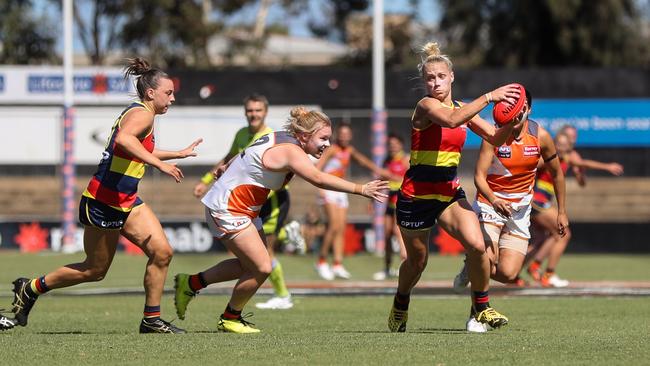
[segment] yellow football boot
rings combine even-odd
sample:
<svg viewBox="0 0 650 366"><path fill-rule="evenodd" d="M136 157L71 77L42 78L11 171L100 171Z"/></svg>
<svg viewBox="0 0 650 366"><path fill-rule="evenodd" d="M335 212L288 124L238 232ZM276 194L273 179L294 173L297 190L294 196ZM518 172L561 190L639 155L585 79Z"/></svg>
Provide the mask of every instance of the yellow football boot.
<svg viewBox="0 0 650 366"><path fill-rule="evenodd" d="M393 306L391 309L388 319L388 326L391 332L406 332L406 325L408 318L408 310L401 310L397 309Z"/></svg>
<svg viewBox="0 0 650 366"><path fill-rule="evenodd" d="M489 307L484 310L475 314L474 316L477 321L488 325L493 328L499 328L504 325L508 324L508 318L498 312L494 308Z"/></svg>
<svg viewBox="0 0 650 366"><path fill-rule="evenodd" d="M247 321L241 316L236 319L226 319L221 315L217 327L218 330L224 332L244 334L255 333L259 333L260 330L252 327L253 323ZM252 313L248 313L245 317L248 317L252 315Z"/></svg>

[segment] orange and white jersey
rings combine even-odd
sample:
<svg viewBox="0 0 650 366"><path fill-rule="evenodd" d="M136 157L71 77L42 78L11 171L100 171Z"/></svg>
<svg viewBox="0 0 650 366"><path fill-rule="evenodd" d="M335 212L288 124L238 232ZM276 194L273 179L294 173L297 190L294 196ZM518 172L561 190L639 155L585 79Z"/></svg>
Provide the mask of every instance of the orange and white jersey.
<svg viewBox="0 0 650 366"><path fill-rule="evenodd" d="M532 191L535 181L537 165L541 155L541 149L538 136L539 125L534 120L529 120L524 128L524 133L520 141L512 141L510 145L505 144L494 148L494 156L487 173L487 184L497 197L511 202L516 206L525 206L530 204L532 199ZM478 192L477 199L482 202L489 204L488 200Z"/></svg>
<svg viewBox="0 0 650 366"><path fill-rule="evenodd" d="M215 183L201 201L207 207L213 211L213 216L227 216L233 218L242 218L253 219L257 217L262 206L267 199L270 190L280 190L293 177L293 173L273 171L265 167L262 161L264 153L271 148L283 144L294 144L300 146L296 138L283 131L271 133L263 136L254 142L237 156L223 174Z"/></svg>

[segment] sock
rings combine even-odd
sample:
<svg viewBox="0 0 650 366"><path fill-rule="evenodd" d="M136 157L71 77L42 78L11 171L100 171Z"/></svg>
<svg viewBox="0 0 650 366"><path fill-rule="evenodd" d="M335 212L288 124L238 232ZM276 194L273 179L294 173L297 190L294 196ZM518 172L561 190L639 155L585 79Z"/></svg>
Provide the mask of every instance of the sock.
<svg viewBox="0 0 650 366"><path fill-rule="evenodd" d="M45 276L41 276L41 277L33 279L30 282L30 286L26 286L26 292L31 296L38 296L47 292L50 290L46 284L45 281Z"/></svg>
<svg viewBox="0 0 650 366"><path fill-rule="evenodd" d="M207 284L204 278L203 273L204 272L201 272L194 275L190 275L189 280L189 285L192 291L197 292L207 286Z"/></svg>
<svg viewBox="0 0 650 366"><path fill-rule="evenodd" d="M541 261L537 260L535 260L529 265L529 269L531 272L535 272L539 271L539 270L541 266Z"/></svg>
<svg viewBox="0 0 650 366"><path fill-rule="evenodd" d="M333 262L333 266L341 266L342 264L343 263L339 260L334 260Z"/></svg>
<svg viewBox="0 0 650 366"><path fill-rule="evenodd" d="M228 304L222 316L225 319L232 320L240 318L242 310L236 310L231 307L230 304Z"/></svg>
<svg viewBox="0 0 650 366"><path fill-rule="evenodd" d="M477 312L480 312L490 307L488 291L473 291L473 301L474 307Z"/></svg>
<svg viewBox="0 0 650 366"><path fill-rule="evenodd" d="M547 267L545 271L545 274L548 274L550 276L554 274L555 273L554 268L549 268Z"/></svg>
<svg viewBox="0 0 650 366"><path fill-rule="evenodd" d="M269 279L273 287L276 296L281 297L286 297L290 295L285 283L282 266L278 260L275 257L272 262L272 270L270 274Z"/></svg>
<svg viewBox="0 0 650 366"><path fill-rule="evenodd" d="M144 319L150 322L154 321L159 319L161 314L160 305L153 306L145 305L143 315L144 313Z"/></svg>
<svg viewBox="0 0 650 366"><path fill-rule="evenodd" d="M277 235L277 238L279 242L285 242L287 238L287 233L283 226Z"/></svg>
<svg viewBox="0 0 650 366"><path fill-rule="evenodd" d="M321 255L318 260L318 265L327 264L327 261L325 257Z"/></svg>
<svg viewBox="0 0 650 366"><path fill-rule="evenodd" d="M401 294L398 292L396 292L393 305L396 309L404 311L407 311L409 306L410 300L410 293L408 294Z"/></svg>

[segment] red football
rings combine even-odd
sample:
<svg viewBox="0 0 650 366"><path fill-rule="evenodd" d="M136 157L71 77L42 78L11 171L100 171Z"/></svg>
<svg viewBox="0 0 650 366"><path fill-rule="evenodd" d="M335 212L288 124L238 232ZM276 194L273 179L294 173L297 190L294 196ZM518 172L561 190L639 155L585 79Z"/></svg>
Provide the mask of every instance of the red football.
<svg viewBox="0 0 650 366"><path fill-rule="evenodd" d="M517 99L515 104L510 104L504 101L501 101L494 104L493 113L493 118L496 123L500 126L506 124L516 117L520 113L523 108L525 104L526 99L526 95L524 87L520 84L513 84L520 89L520 97Z"/></svg>

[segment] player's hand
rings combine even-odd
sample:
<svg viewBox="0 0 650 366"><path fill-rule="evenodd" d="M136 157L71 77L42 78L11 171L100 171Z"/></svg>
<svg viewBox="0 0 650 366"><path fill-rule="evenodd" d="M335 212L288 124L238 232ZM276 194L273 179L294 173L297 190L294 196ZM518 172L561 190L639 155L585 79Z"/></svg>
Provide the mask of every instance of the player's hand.
<svg viewBox="0 0 650 366"><path fill-rule="evenodd" d="M567 230L569 226L568 216L564 213L558 213L557 220L558 234L562 237L563 237L567 234Z"/></svg>
<svg viewBox="0 0 650 366"><path fill-rule="evenodd" d="M197 198L199 198L203 196L207 191L208 187L208 185L202 182L200 182L196 184L193 191L193 195Z"/></svg>
<svg viewBox="0 0 650 366"><path fill-rule="evenodd" d="M624 169L622 165L617 163L609 163L607 167L607 171L613 175L618 176L622 175L624 171Z"/></svg>
<svg viewBox="0 0 650 366"><path fill-rule="evenodd" d="M177 167L175 163L168 163L162 162L160 166L158 168L160 171L173 177L177 183L180 183L182 179L184 176L181 170Z"/></svg>
<svg viewBox="0 0 650 366"><path fill-rule="evenodd" d="M197 154L194 150L199 144L203 142L203 138L200 138L196 140L186 148L178 152L179 154L179 158L184 158L197 156Z"/></svg>
<svg viewBox="0 0 650 366"><path fill-rule="evenodd" d="M213 175L215 179L219 179L227 169L228 167L228 165L227 164L223 164L213 171Z"/></svg>
<svg viewBox="0 0 650 366"><path fill-rule="evenodd" d="M496 212L501 215L505 217L510 217L513 209L511 203L505 200L497 198L492 203L492 205Z"/></svg>
<svg viewBox="0 0 650 366"><path fill-rule="evenodd" d="M361 190L361 195L375 200L379 202L386 202L388 196L387 191L389 187L389 181L374 180L362 185Z"/></svg>
<svg viewBox="0 0 650 366"><path fill-rule="evenodd" d="M515 104L520 96L520 89L512 83L507 85L503 86L492 91L490 94L492 102L505 101L510 104Z"/></svg>

